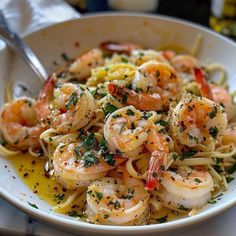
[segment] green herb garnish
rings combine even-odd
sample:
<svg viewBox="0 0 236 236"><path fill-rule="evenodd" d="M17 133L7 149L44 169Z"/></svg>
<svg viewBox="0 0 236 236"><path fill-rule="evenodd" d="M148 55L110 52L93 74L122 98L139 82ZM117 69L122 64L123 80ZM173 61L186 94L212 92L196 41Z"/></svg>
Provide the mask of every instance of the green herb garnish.
<svg viewBox="0 0 236 236"><path fill-rule="evenodd" d="M167 222L168 216L169 215L164 215L166 216L161 217L157 219L156 218L157 223L163 223Z"/></svg>
<svg viewBox="0 0 236 236"><path fill-rule="evenodd" d="M74 210L69 212L68 211L68 215L72 217L79 217L83 216L76 211Z"/></svg>
<svg viewBox="0 0 236 236"><path fill-rule="evenodd" d="M67 111L73 103L74 107L77 103L78 101L78 96L76 92L73 92L70 96L67 102L66 101L66 106L65 104Z"/></svg>
<svg viewBox="0 0 236 236"><path fill-rule="evenodd" d="M208 112L208 116L212 119L216 116L217 112L217 108L215 105L213 109L209 114Z"/></svg>
<svg viewBox="0 0 236 236"><path fill-rule="evenodd" d="M211 127L209 130L209 132L214 139L216 139L217 135L219 131L217 127Z"/></svg>
<svg viewBox="0 0 236 236"><path fill-rule="evenodd" d="M90 152L87 152L83 155L82 160L84 163L84 167L89 167L91 166L99 163L99 159L98 158L94 153Z"/></svg>
<svg viewBox="0 0 236 236"><path fill-rule="evenodd" d="M32 207L36 209L38 209L38 206L35 204L28 202L28 204Z"/></svg>
<svg viewBox="0 0 236 236"><path fill-rule="evenodd" d="M121 62L126 63L128 63L128 59L124 57L121 57Z"/></svg>
<svg viewBox="0 0 236 236"><path fill-rule="evenodd" d="M232 182L235 178L231 176L226 176L226 180L228 184L229 183Z"/></svg>
<svg viewBox="0 0 236 236"><path fill-rule="evenodd" d="M114 166L115 164L115 160L113 154L105 154L104 159L110 166Z"/></svg>
<svg viewBox="0 0 236 236"><path fill-rule="evenodd" d="M105 108L103 110L105 115L111 114L112 113L117 110L117 107L109 103L107 104L106 104Z"/></svg>
<svg viewBox="0 0 236 236"><path fill-rule="evenodd" d="M103 193L95 191L95 193L99 201L102 199L103 195Z"/></svg>
<svg viewBox="0 0 236 236"><path fill-rule="evenodd" d="M142 118L146 120L150 118L152 115L152 113L150 112L143 112L143 114Z"/></svg>
<svg viewBox="0 0 236 236"><path fill-rule="evenodd" d="M133 116L134 116L134 112L130 109L128 109L126 113L126 115Z"/></svg>
<svg viewBox="0 0 236 236"><path fill-rule="evenodd" d="M97 142L95 135L95 133L91 133L86 137L84 138L82 146L87 150L89 150L95 147Z"/></svg>
<svg viewBox="0 0 236 236"><path fill-rule="evenodd" d="M114 203L114 207L115 209L119 209L121 206L119 202L119 201L116 200Z"/></svg>

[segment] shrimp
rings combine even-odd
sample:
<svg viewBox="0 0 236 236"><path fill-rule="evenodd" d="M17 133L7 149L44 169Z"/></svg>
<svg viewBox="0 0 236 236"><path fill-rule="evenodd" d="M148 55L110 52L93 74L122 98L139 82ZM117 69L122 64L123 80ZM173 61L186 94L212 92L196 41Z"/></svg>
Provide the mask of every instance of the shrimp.
<svg viewBox="0 0 236 236"><path fill-rule="evenodd" d="M166 166L169 150L167 142L165 140L164 135L160 134L155 126L152 121L146 120L143 118L143 114L132 106L128 106L120 109L112 113L108 118L104 126L104 136L108 144L109 150L115 152L120 151L124 157L131 157L143 152L144 147L150 152L151 156L147 176L146 190L151 190L158 186L158 180L162 166Z"/></svg>
<svg viewBox="0 0 236 236"><path fill-rule="evenodd" d="M211 175L207 171L194 169L192 168L182 167L177 170L177 173L172 171L167 171L163 172L162 176L161 185L163 186L163 190L161 192L161 200L167 204L178 208L188 209L197 208L203 207L211 197L211 192L213 189L213 180Z"/></svg>
<svg viewBox="0 0 236 236"><path fill-rule="evenodd" d="M104 160L104 156L95 150L91 150L87 151L80 142L76 143L62 144L57 147L52 157L54 170L54 175L59 182L65 187L69 189L76 189L77 187L88 186L92 181L97 179L102 178L106 175L108 171L114 168L126 160L115 155L110 163Z"/></svg>
<svg viewBox="0 0 236 236"><path fill-rule="evenodd" d="M127 88L124 86L119 86L115 84L111 83L109 84L108 85L108 91L111 95L121 99L123 101L128 105L131 105L140 110L147 111L151 111L153 110L158 111L163 110L163 104L159 102L161 101L161 96L158 94L142 93L138 93L132 90Z"/></svg>
<svg viewBox="0 0 236 236"><path fill-rule="evenodd" d="M103 58L102 51L99 49L93 49L91 50L79 57L70 65L69 70L70 73L76 74L76 79L80 80L84 80L88 78L91 74L91 69L95 68L104 64L104 60Z"/></svg>
<svg viewBox="0 0 236 236"><path fill-rule="evenodd" d="M198 68L194 68L195 78L200 87L201 95L210 99L223 106L226 112L228 120L231 120L233 117L233 108L232 99L230 95L227 90L219 86L217 86L213 84L208 84L205 78L204 74L202 70Z"/></svg>
<svg viewBox="0 0 236 236"><path fill-rule="evenodd" d="M117 110L110 115L106 121L104 127L104 136L108 144L109 151L115 152L120 151L122 155L127 157L135 155L142 151L142 146L147 139L148 134L147 134L146 122L142 118L143 114L132 106L128 106Z"/></svg>
<svg viewBox="0 0 236 236"><path fill-rule="evenodd" d="M218 86L211 84L210 83L210 88L212 92L213 96L213 100L217 103L224 107L224 109L227 115L227 117L229 121L232 120L233 116L233 107L232 98L227 90L219 86Z"/></svg>
<svg viewBox="0 0 236 236"><path fill-rule="evenodd" d="M149 196L147 192L144 187L144 183L140 180L134 179L129 176L125 170L126 173L123 174L122 178L116 178L106 177L100 180L95 181L88 187L87 196L87 212L89 219L93 222L110 225L142 225L146 220L148 216L149 208L148 202Z"/></svg>
<svg viewBox="0 0 236 236"><path fill-rule="evenodd" d="M4 138L10 146L22 150L26 150L29 148L36 148L40 146L39 141L39 136L44 130L38 122L37 123L35 105L36 107L36 101L27 97L23 97L6 104L5 104L0 114L0 127L2 134Z"/></svg>
<svg viewBox="0 0 236 236"><path fill-rule="evenodd" d="M193 69L197 67L198 67L199 63L198 61L195 57L188 55L177 55L171 59L171 63L178 72L192 73Z"/></svg>
<svg viewBox="0 0 236 236"><path fill-rule="evenodd" d="M133 50L137 49L141 49L141 46L136 44L126 43L109 42L105 42L100 44L100 48L106 52L117 53L121 53L130 54Z"/></svg>
<svg viewBox="0 0 236 236"><path fill-rule="evenodd" d="M168 108L170 102L179 98L180 94L180 79L174 69L169 65L165 63L160 63L156 61L148 61L139 67L132 82L132 88L134 91L126 89L128 88L116 89L118 87L113 85L109 87L108 86L108 90L113 96L125 98L125 104L132 105L141 110L154 110L159 111ZM134 92L136 91L142 91L140 92Z"/></svg>
<svg viewBox="0 0 236 236"><path fill-rule="evenodd" d="M227 118L226 114L223 109L220 105L204 97L188 96L180 101L173 111L170 124L170 127L174 137L181 143L189 147L193 147L199 150L211 150L215 148L211 145L221 141L223 133L227 126Z"/></svg>
<svg viewBox="0 0 236 236"><path fill-rule="evenodd" d="M89 90L79 85L69 83L61 84L58 88L54 88L55 83L53 83L51 77L46 83L39 95L37 107L37 113L41 121L45 121L54 129L61 133L67 133L75 131L83 127L88 124L94 113L95 105L94 99Z"/></svg>

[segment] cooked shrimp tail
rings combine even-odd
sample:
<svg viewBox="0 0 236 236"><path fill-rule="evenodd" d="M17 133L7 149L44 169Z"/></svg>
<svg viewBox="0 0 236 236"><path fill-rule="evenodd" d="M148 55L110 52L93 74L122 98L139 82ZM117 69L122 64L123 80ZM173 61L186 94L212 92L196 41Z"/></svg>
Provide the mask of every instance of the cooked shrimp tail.
<svg viewBox="0 0 236 236"><path fill-rule="evenodd" d="M152 154L152 155L149 162L149 166L148 170L147 175L146 187L145 187L147 191L153 190L153 189L158 187L159 183L159 173L163 164L163 156L161 152L159 151L154 151Z"/></svg>
<svg viewBox="0 0 236 236"><path fill-rule="evenodd" d="M140 110L149 111L154 110L158 111L163 109L163 104L162 99L160 95L156 93L155 94L145 93L138 93L132 90L125 87L126 86L121 87L115 84L109 84L108 87L108 92L115 97L119 98L120 99L128 105L132 105L136 108Z"/></svg>
<svg viewBox="0 0 236 236"><path fill-rule="evenodd" d="M194 71L195 79L200 86L201 94L202 96L207 98L211 100L213 100L213 95L211 91L210 87L205 78L203 72L200 68L194 68Z"/></svg>
<svg viewBox="0 0 236 236"><path fill-rule="evenodd" d="M49 106L50 105L50 101L52 100L54 88L56 84L56 78L55 74L53 74L49 76L49 77L45 82L40 92L37 100L36 107L37 118L39 122L44 122L51 113Z"/></svg>
<svg viewBox="0 0 236 236"><path fill-rule="evenodd" d="M167 154L169 153L169 149L168 145L165 141L163 136L159 133L152 127L151 131L149 133L146 145L145 146L151 153L151 157L149 163L149 168L148 166L146 185L146 190L150 191L151 190L158 187L160 178L161 172L165 167L167 163Z"/></svg>

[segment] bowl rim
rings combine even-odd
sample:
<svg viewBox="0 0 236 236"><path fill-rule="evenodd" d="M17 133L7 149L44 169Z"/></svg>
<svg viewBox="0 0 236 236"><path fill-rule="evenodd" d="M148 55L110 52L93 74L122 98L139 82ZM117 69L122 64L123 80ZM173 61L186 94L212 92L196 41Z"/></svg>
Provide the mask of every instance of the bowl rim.
<svg viewBox="0 0 236 236"><path fill-rule="evenodd" d="M168 222L162 224L158 224L138 226L124 226L102 225L91 224L87 222L66 219L56 215L52 215L42 210L33 208L26 203L9 194L0 186L0 196L19 209L35 218L48 223L52 223L60 228L60 227L64 227L67 229L80 229L84 231L91 232L106 233L135 233L137 230L143 233L148 232L146 233L169 231L185 226L189 226L200 222L223 212L232 207L236 205L236 197L211 209L193 216ZM98 13L91 13L83 15L81 18L77 18L61 22L38 29L31 32L23 35L24 39L30 38L33 34L41 31L48 30L57 26L77 21L81 21L93 18L116 17L135 17L139 18L142 17L150 19L172 22L191 27L197 30L201 30L207 33L217 37L236 48L236 43L230 39L217 33L202 25L170 16L165 16L157 14L150 14L127 12L100 12Z"/></svg>

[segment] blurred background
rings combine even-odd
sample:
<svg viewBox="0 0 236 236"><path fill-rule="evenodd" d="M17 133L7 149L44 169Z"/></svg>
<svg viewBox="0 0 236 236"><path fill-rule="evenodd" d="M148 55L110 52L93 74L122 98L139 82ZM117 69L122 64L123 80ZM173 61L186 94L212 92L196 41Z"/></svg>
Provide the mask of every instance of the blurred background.
<svg viewBox="0 0 236 236"><path fill-rule="evenodd" d="M164 15L172 16L184 19L204 25L211 28L216 31L229 37L232 39L236 40L236 0L168 0L67 0L68 3L81 13L89 13L105 11L122 11L145 12Z"/></svg>

